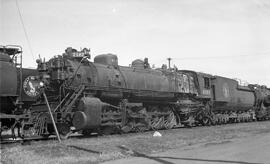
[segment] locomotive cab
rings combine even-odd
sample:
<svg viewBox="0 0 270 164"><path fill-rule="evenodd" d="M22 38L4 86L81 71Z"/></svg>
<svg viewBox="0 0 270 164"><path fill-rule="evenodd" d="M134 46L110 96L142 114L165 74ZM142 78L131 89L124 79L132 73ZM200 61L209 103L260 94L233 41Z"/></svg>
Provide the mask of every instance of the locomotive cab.
<svg viewBox="0 0 270 164"><path fill-rule="evenodd" d="M204 73L191 71L189 70L181 70L177 72L179 72L187 76L187 78L183 78L185 79L182 81L187 81L188 86L184 88L189 88L190 92L194 92L197 94L197 98L206 99L211 99L211 95L213 94L211 91L211 85L212 87L211 81L212 75Z"/></svg>
<svg viewBox="0 0 270 164"><path fill-rule="evenodd" d="M212 82L211 84L212 75L204 73L200 73L198 72L197 74L199 86L200 86L199 88L200 92L200 96L203 98L211 99L211 97L214 97L210 95L214 95L214 92L211 92L212 89L212 91L214 90L213 87Z"/></svg>

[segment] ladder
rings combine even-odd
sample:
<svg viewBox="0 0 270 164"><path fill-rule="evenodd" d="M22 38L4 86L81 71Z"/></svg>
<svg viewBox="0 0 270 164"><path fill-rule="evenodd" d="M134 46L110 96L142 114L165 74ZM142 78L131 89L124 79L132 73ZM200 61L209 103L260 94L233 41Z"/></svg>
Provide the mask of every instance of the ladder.
<svg viewBox="0 0 270 164"><path fill-rule="evenodd" d="M18 80L19 85L23 86L21 85L23 85L22 68L22 51L18 54L20 55L15 56L14 59L14 63L16 67L19 71L19 82ZM22 98L22 87L18 87L20 88L19 91L19 102L21 102Z"/></svg>
<svg viewBox="0 0 270 164"><path fill-rule="evenodd" d="M54 110L54 112L59 112L63 113L66 112L70 112L73 106L78 98L82 93L85 88L85 86L84 85L80 85L80 86L76 88L72 94L68 93L66 96ZM62 106L61 108L59 107ZM62 105L63 103L63 107Z"/></svg>

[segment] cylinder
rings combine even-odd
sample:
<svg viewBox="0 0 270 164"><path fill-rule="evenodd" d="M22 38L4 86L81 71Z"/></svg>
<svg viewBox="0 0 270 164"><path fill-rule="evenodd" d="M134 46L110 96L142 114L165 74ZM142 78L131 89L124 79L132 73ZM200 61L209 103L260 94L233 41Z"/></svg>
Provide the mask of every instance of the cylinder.
<svg viewBox="0 0 270 164"><path fill-rule="evenodd" d="M93 129L100 126L101 124L101 117L102 103L100 100L100 99L92 97L82 97L80 101L77 109L79 110L75 112L73 116L73 124L76 129L76 130L80 130Z"/></svg>

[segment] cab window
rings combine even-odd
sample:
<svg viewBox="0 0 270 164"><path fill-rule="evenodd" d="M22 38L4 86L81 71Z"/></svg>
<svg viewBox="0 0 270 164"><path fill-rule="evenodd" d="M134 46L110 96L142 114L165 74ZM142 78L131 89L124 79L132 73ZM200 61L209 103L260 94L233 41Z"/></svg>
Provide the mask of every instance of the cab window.
<svg viewBox="0 0 270 164"><path fill-rule="evenodd" d="M208 77L204 77L204 88L206 89L210 89L210 79Z"/></svg>
<svg viewBox="0 0 270 164"><path fill-rule="evenodd" d="M184 92L187 93L189 92L189 80L188 76L184 74L183 77L184 84L183 89Z"/></svg>

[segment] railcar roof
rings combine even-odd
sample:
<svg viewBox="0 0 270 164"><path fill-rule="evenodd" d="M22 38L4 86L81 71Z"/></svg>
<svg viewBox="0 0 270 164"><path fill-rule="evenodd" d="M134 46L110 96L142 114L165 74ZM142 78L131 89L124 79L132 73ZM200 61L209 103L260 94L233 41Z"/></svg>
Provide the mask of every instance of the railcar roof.
<svg viewBox="0 0 270 164"><path fill-rule="evenodd" d="M1 44L0 48L0 52L7 53L9 55L13 55L23 52L18 48L10 47L2 46Z"/></svg>

